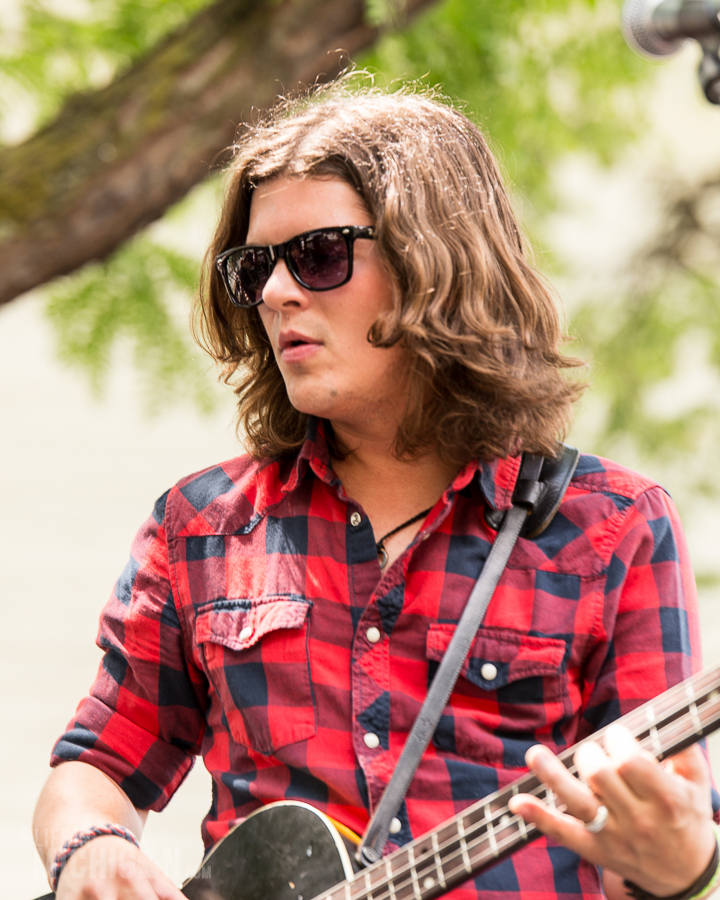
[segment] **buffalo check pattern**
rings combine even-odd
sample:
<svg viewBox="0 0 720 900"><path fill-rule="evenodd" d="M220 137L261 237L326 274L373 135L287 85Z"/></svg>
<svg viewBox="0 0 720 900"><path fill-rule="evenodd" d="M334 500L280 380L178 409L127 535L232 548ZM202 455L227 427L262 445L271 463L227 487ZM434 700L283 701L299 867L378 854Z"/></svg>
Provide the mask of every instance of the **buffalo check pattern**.
<svg viewBox="0 0 720 900"><path fill-rule="evenodd" d="M516 458L466 465L435 506L406 552L381 576L371 524L362 509L346 496L332 469L321 423L313 421L298 457L282 462L238 458L185 479L162 497L133 544L131 558L103 612L98 641L105 654L95 683L55 748L52 763L78 759L98 767L119 783L138 808L163 809L199 754L213 777L213 800L202 830L207 847L260 804L282 799L305 800L360 833L388 780L432 678L496 535L483 518L486 508L508 509L519 466ZM482 796L507 784L522 773L526 748L538 740L557 752L698 670L699 643L694 583L680 526L670 498L658 485L603 459L583 455L555 520L538 539L518 541L449 703L402 806L400 830L388 850L427 831ZM537 900L602 895L599 872L567 850L542 839L453 892L457 900L503 895L504 900Z"/></svg>

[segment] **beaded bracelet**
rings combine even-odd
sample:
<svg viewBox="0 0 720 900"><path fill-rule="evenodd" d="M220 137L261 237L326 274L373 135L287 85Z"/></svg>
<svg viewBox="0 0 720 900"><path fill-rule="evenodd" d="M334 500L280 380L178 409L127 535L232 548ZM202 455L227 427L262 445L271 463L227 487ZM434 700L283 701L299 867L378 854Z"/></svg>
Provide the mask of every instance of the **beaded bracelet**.
<svg viewBox="0 0 720 900"><path fill-rule="evenodd" d="M51 871L51 887L53 891L57 891L58 880L63 870L73 853L90 841L97 837L111 835L123 838L139 848L138 840L133 833L121 825L113 824L107 824L100 826L95 826L77 833L65 843L54 859Z"/></svg>
<svg viewBox="0 0 720 900"><path fill-rule="evenodd" d="M665 898L660 898L626 879L622 881L629 894L637 900L703 900L707 897L717 888L720 883L720 829L717 824L713 824L715 835L715 848L713 856L708 866L693 884L686 890Z"/></svg>

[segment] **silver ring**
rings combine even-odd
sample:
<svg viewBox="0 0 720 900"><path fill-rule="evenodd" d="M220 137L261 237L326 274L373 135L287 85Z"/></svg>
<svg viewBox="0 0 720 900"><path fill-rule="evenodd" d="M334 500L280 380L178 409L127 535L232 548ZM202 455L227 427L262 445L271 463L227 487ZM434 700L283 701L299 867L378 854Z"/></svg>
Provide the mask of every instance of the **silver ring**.
<svg viewBox="0 0 720 900"><path fill-rule="evenodd" d="M605 805L600 805L597 810L595 817L584 825L585 829L590 832L596 834L602 831L606 826L608 818L608 810Z"/></svg>

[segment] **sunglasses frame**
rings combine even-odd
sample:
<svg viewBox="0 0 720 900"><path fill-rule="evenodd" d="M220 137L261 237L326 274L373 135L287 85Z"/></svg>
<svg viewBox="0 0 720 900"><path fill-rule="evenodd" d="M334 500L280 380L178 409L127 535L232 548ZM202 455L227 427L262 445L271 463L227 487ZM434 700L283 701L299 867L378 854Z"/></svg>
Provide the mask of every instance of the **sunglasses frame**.
<svg viewBox="0 0 720 900"><path fill-rule="evenodd" d="M351 279L353 271L353 252L355 239L376 239L375 228L371 226L330 226L315 229L295 235L287 241L274 245L243 245L231 248L216 257L215 264L221 276L231 302L238 308L247 309L257 306L263 302L262 295L252 303L239 302L238 294L233 292L228 271L228 261L232 255L244 250L264 250L268 252L271 264L268 274L269 280L279 259L284 260L289 272L297 283L307 290L316 291L332 290L345 284ZM296 240L329 233L338 233L344 238L347 251L348 268L347 275L339 283L324 287L313 287L302 280L288 251L289 248Z"/></svg>

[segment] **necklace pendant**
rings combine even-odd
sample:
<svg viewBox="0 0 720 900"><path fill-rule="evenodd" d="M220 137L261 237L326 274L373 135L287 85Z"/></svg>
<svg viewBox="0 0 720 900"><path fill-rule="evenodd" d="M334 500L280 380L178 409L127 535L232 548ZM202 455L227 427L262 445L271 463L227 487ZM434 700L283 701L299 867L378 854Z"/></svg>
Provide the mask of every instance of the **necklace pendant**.
<svg viewBox="0 0 720 900"><path fill-rule="evenodd" d="M389 557L387 552L384 546L378 544L377 548L379 564L380 564L381 571L384 570L388 563Z"/></svg>
<svg viewBox="0 0 720 900"><path fill-rule="evenodd" d="M399 525L383 536L376 544L381 571L383 571L387 565L389 560L388 554L384 546L384 542L389 538L425 517L431 511L432 507L430 507Z"/></svg>

